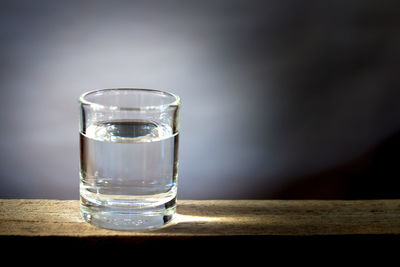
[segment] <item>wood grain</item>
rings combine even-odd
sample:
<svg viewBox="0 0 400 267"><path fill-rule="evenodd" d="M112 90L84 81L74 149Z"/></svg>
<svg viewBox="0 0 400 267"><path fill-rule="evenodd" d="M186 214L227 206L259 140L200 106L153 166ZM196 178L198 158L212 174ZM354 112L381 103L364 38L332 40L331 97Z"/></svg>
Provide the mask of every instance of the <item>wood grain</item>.
<svg viewBox="0 0 400 267"><path fill-rule="evenodd" d="M98 237L110 238L127 237L140 239L147 238L165 238L213 236L290 236L369 235L400 235L400 200L327 201L307 200L295 201L289 200L178 200L178 215L174 222L160 229L143 231L116 231L103 229L90 225L82 220L79 213L79 201L73 200L10 199L12 200L0 200L0 237L69 237L73 238Z"/></svg>

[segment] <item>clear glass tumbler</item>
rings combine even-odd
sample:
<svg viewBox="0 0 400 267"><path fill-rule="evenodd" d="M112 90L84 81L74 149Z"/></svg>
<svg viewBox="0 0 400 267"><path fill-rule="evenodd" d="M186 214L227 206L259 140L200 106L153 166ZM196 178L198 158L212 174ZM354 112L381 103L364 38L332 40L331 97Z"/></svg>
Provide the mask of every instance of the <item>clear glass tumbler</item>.
<svg viewBox="0 0 400 267"><path fill-rule="evenodd" d="M80 112L80 194L81 214L84 220L97 226L110 229L123 230L149 229L165 225L174 218L176 207L178 164L179 122L180 101L179 97L171 93L156 90L122 88L118 89L104 89L87 92L80 96L79 100Z"/></svg>

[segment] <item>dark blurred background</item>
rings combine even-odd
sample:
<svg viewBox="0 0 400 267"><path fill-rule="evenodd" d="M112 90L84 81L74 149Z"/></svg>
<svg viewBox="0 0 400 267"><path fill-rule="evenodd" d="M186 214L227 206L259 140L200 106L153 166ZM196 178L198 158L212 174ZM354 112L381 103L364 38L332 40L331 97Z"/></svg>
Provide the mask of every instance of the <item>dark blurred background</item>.
<svg viewBox="0 0 400 267"><path fill-rule="evenodd" d="M178 199L256 199L289 198L345 199L400 198L399 166L400 140L400 1L237 1L72 1L0 1L0 126L0 198L41 198L78 199L78 112L77 97L85 91L100 88L135 87L163 89L180 95L183 100Z"/></svg>

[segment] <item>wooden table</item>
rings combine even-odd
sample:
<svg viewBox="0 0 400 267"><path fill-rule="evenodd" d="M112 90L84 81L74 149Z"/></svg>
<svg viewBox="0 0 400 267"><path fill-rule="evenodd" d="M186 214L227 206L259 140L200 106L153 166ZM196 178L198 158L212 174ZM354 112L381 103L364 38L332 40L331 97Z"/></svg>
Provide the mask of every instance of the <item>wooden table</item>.
<svg viewBox="0 0 400 267"><path fill-rule="evenodd" d="M400 200L370 200L348 201L337 200L329 201L305 200L178 200L178 215L174 222L161 229L142 231L117 231L102 229L91 225L81 220L79 212L79 201L75 200L6 199L0 201L0 242L12 247L29 246L50 248L57 245L72 246L76 249L99 248L130 248L140 249L172 247L183 249L201 249L205 251L214 251L219 248L229 248L229 251L240 251L245 248L260 252L291 248L298 249L309 247L318 248L335 244L335 249L351 249L354 245L365 249L393 246L400 251Z"/></svg>

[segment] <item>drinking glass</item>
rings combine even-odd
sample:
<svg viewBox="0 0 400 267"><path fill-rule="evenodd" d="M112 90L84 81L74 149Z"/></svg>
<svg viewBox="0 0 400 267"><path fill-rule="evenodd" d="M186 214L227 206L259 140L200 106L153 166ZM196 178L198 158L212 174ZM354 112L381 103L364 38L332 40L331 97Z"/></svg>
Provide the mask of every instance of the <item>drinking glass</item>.
<svg viewBox="0 0 400 267"><path fill-rule="evenodd" d="M179 116L181 103L179 97L171 93L149 89L117 88L119 89L102 89L84 93L79 98L80 124L80 209L82 218L91 224L108 229L127 230L146 229L160 227L171 221L174 217L176 210L177 178L178 172Z"/></svg>

